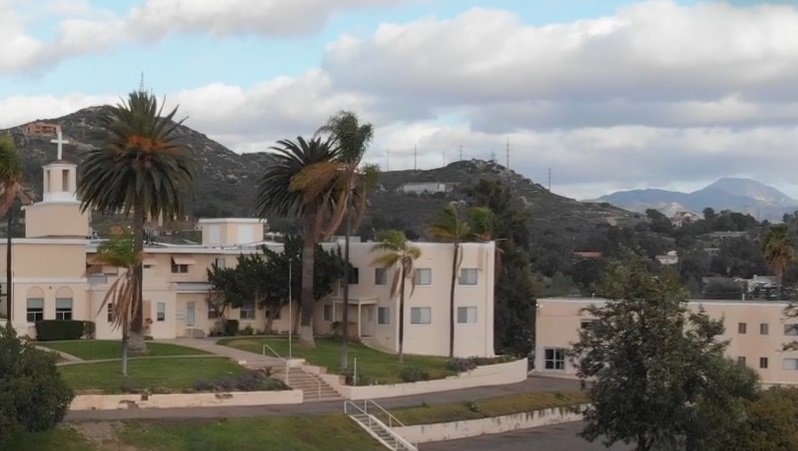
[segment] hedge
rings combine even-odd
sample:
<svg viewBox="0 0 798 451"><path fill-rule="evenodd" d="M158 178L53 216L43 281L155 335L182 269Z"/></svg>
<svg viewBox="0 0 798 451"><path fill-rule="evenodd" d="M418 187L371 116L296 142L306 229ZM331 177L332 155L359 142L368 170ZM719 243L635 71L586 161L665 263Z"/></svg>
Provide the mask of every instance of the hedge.
<svg viewBox="0 0 798 451"><path fill-rule="evenodd" d="M77 340L83 338L89 339L94 338L95 325L92 321L69 320L41 320L36 323L37 341L44 341Z"/></svg>
<svg viewBox="0 0 798 451"><path fill-rule="evenodd" d="M229 319L224 322L224 336L234 336L238 335L239 331L239 321L234 319Z"/></svg>

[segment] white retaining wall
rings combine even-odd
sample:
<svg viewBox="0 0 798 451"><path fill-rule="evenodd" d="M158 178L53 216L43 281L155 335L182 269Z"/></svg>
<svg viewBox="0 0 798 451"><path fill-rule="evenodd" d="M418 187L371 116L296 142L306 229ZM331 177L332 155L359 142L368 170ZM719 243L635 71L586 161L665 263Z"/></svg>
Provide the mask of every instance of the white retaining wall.
<svg viewBox="0 0 798 451"><path fill-rule="evenodd" d="M205 407L234 406L249 406L299 404L303 402L303 392L299 390L283 390L281 391L267 391L215 393L177 394L153 394L149 395L133 394L105 395L76 395L70 406L70 410L112 410L134 408L182 408Z"/></svg>

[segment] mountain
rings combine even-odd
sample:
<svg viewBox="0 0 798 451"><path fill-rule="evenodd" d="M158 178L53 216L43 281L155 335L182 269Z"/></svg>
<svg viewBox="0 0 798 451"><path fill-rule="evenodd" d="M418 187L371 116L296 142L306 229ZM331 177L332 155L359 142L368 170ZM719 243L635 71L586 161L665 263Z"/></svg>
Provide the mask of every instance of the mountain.
<svg viewBox="0 0 798 451"><path fill-rule="evenodd" d="M371 207L365 222L379 229L379 222L403 222L410 229L422 235L424 225L446 202L462 198L462 188L482 177L503 180L510 186L513 194L529 212L536 228L576 234L594 230L597 224L622 224L639 222L639 215L607 204L581 202L552 193L540 185L515 172L495 163L475 160L452 163L444 167L430 170L391 171L381 174L381 188L371 197ZM202 134L183 125L177 129L185 142L193 148L199 165L195 183L195 197L189 206L192 215L205 217L232 216L252 216L257 179L270 162L267 153L238 154ZM101 145L105 133L98 125L102 107L91 107L59 118L34 121L61 125L64 136L70 143L64 146L64 159L79 163L81 152ZM37 194L42 190L42 165L56 159L56 146L49 141L54 137L26 133L26 124L4 131L13 134L23 160L24 180L35 187ZM426 194L406 194L397 189L405 183L432 182L453 184L454 188L450 193ZM264 143L264 150L271 143Z"/></svg>
<svg viewBox="0 0 798 451"><path fill-rule="evenodd" d="M689 211L700 214L704 208L710 207L716 210L729 210L747 213L759 218L774 221L780 220L784 213L791 213L798 210L798 201L772 187L748 178L723 178L703 188L693 192L687 193L657 189L645 189L615 192L599 198L592 202L606 202L633 211L642 212L650 208L657 209L670 216L678 211Z"/></svg>

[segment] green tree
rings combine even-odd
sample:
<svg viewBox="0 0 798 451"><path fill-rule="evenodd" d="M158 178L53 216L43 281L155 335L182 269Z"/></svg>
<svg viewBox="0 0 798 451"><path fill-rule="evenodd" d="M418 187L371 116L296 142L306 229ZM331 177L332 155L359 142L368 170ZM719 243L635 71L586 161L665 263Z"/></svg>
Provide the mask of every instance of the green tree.
<svg viewBox="0 0 798 451"><path fill-rule="evenodd" d="M780 298L783 299L784 291L782 284L784 273L790 264L794 263L798 254L792 241L787 225L783 224L771 226L764 239L763 246L763 256L771 268L777 275Z"/></svg>
<svg viewBox="0 0 798 451"><path fill-rule="evenodd" d="M413 293L415 288L415 262L421 255L420 248L410 243L402 231L394 230L385 230L378 235L379 242L372 247L371 252L380 253L371 264L389 270L393 270L394 275L392 281L390 295L392 300L399 293L398 321L399 360L403 362L404 318L406 287L406 281L410 279L411 287L410 297Z"/></svg>
<svg viewBox="0 0 798 451"><path fill-rule="evenodd" d="M299 136L296 141L284 140L278 141L278 146L272 148L271 160L258 183L256 206L258 214L264 218L270 215L301 218L303 227L302 235L303 239L300 304L301 314L300 341L307 346L315 346L313 331L313 317L315 309L314 290L314 261L316 245L324 238L329 237L334 231L325 226L331 223L340 223L340 218L334 217L337 210L342 215L342 210L337 209L333 200L335 182L339 174L339 149L332 140L315 137L308 141Z"/></svg>
<svg viewBox="0 0 798 451"><path fill-rule="evenodd" d="M650 272L643 257L635 256L626 264L616 265L611 269L604 293L609 300L602 305L594 304L584 311L595 320L590 327L581 330L579 340L573 347L571 354L591 405L584 412L587 424L581 435L590 442L602 437L607 445L617 442L635 443L638 450L675 449L697 441L696 430L706 434L713 423L700 416L702 401L730 397L735 393L719 392L729 378L728 366L722 364L727 343L715 339L724 333L723 321L710 319L703 311L691 312L687 305L688 296L675 274L669 271L658 274Z"/></svg>
<svg viewBox="0 0 798 451"><path fill-rule="evenodd" d="M497 353L505 353L527 357L533 348L536 303L535 298L536 288L531 268L529 219L526 209L517 198L513 197L508 186L500 181L482 179L464 190L473 205L483 207L491 212L492 234L494 238L498 236L497 246L501 261L497 268L498 280L494 286L494 344Z"/></svg>
<svg viewBox="0 0 798 451"><path fill-rule="evenodd" d="M6 445L20 433L29 432L39 432L54 428L64 417L74 396L72 389L65 383L55 365L56 358L53 354L38 350L33 342L18 338L14 330L10 325L0 328L0 449L5 449Z"/></svg>
<svg viewBox="0 0 798 451"><path fill-rule="evenodd" d="M140 254L144 247L144 227L147 216L172 218L184 214L187 194L193 190L194 160L189 148L181 143L179 128L183 121L174 122L177 107L164 116L162 107L153 95L140 91L134 91L119 105L106 107L100 119L100 125L109 133L103 147L89 150L83 157L82 176L78 182L77 191L83 212L91 208L103 214L110 214L122 210L126 216L133 215L133 234L134 252ZM132 307L133 315L130 325L130 339L128 345L132 351L140 352L146 350L143 332L142 266L140 260L133 269L136 275L137 287Z"/></svg>
<svg viewBox="0 0 798 451"><path fill-rule="evenodd" d="M349 308L349 268L350 236L352 227L357 228L368 206L367 198L369 193L376 186L379 175L379 168L375 165L366 165L361 167L362 160L372 142L374 134L373 126L369 123L361 123L357 115L350 111L342 111L329 118L328 122L318 130L318 134L330 136L340 150L339 159L340 167L336 188L335 205L341 214L334 214L334 217L345 217L345 237L344 258L347 263L344 268L343 303L342 320L345 332L342 336L341 361L341 368L346 369L348 365L347 347L348 339L347 331ZM340 224L331 224L331 229L336 230ZM352 224L353 207L355 216L355 225Z"/></svg>
<svg viewBox="0 0 798 451"><path fill-rule="evenodd" d="M798 388L774 387L764 391L760 396L745 402L745 416L742 421L738 421L725 437L718 439L714 450L745 451L753 450L762 451L773 451L794 450L798 441Z"/></svg>

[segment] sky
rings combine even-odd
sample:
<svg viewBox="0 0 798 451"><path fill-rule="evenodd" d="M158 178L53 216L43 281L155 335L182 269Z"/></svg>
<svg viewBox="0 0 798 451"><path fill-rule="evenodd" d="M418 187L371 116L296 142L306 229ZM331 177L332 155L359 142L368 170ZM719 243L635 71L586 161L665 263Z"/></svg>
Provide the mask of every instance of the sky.
<svg viewBox="0 0 798 451"><path fill-rule="evenodd" d="M553 192L586 200L614 191L638 188L697 189L721 177L751 177L798 196L798 1L565 0L117 0L0 0L0 129L64 115L84 107L117 102L141 82L188 118L185 124L237 152L266 151L279 139L310 135L335 111L350 110L375 126L375 140L366 158L388 170L436 167L461 159L492 158L505 165L508 147L510 168L546 186L550 169Z"/></svg>

